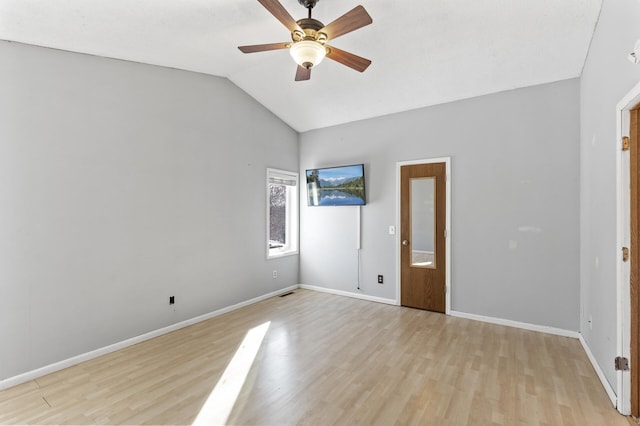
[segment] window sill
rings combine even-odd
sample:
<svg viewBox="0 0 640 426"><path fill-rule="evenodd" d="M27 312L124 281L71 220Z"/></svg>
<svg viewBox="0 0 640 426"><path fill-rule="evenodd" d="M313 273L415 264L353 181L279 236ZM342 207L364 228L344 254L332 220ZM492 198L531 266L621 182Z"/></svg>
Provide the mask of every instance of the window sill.
<svg viewBox="0 0 640 426"><path fill-rule="evenodd" d="M296 249L295 251L290 251L274 253L273 254L269 253L267 255L267 260L269 260L284 257L296 255L300 254L299 253Z"/></svg>

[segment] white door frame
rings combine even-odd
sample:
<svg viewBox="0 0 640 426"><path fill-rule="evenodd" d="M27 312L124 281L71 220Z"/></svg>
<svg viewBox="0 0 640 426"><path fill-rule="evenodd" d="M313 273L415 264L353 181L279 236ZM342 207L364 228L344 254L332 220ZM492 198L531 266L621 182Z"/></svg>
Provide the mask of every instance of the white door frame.
<svg viewBox="0 0 640 426"><path fill-rule="evenodd" d="M616 217L617 239L616 271L617 293L617 355L630 358L630 287L629 266L622 261L622 247L629 244L630 237L629 220L629 192L628 185L629 173L627 169L629 162L621 148L622 136L629 136L630 116L630 110L640 102L640 82L629 92L622 99L616 106L616 140L613 146L616 152L616 204L617 208ZM616 393L616 406L619 412L624 415L629 415L631 410L631 391L630 374L619 371L615 373L617 378Z"/></svg>
<svg viewBox="0 0 640 426"><path fill-rule="evenodd" d="M445 314L449 315L451 308L451 209L451 157L439 157L426 159L402 161L396 163L396 236L395 241L396 245L395 249L396 255L396 305L401 305L401 258L400 243L401 193L401 186L400 171L402 166L411 165L439 163L445 163L446 167L446 217L445 230L446 234L445 243L446 262L445 271L446 275L445 286L446 295Z"/></svg>

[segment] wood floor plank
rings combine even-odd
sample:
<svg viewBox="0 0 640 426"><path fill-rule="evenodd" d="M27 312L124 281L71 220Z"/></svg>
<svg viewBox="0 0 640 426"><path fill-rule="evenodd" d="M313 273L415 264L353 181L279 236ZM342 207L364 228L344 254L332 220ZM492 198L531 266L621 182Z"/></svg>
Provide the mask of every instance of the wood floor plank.
<svg viewBox="0 0 640 426"><path fill-rule="evenodd" d="M228 419L229 424L329 424L512 425L628 425L628 419L616 413L578 341L574 339L534 332L299 289L291 296L274 298L115 352L0 392L0 424L192 424L249 330L266 322L271 323Z"/></svg>

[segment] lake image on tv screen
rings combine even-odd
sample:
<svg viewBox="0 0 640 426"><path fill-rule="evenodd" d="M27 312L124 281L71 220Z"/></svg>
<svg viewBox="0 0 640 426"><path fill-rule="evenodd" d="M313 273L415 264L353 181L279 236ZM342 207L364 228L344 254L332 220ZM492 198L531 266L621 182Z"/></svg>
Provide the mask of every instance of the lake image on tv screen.
<svg viewBox="0 0 640 426"><path fill-rule="evenodd" d="M365 189L364 182L363 165L355 165L332 168L306 170L308 200L308 205L313 206L365 205Z"/></svg>

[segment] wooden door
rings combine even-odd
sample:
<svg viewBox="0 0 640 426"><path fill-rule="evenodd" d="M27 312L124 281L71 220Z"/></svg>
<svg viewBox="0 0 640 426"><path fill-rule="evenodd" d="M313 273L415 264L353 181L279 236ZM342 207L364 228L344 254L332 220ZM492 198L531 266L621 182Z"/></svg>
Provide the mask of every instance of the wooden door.
<svg viewBox="0 0 640 426"><path fill-rule="evenodd" d="M446 162L402 166L400 171L401 181L401 199L400 205L401 221L400 226L401 256L401 305L416 308L444 313L446 305L446 260L445 237L446 215Z"/></svg>

